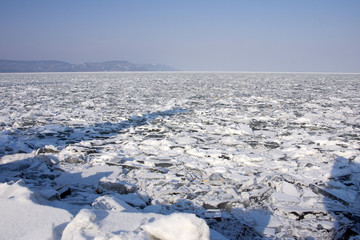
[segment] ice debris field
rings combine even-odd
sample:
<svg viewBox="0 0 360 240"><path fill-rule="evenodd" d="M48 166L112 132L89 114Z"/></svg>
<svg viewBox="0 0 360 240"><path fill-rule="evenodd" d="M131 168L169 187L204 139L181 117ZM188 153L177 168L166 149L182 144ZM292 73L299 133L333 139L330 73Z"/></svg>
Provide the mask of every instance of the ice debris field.
<svg viewBox="0 0 360 240"><path fill-rule="evenodd" d="M224 73L176 73L68 73L0 74L0 239L220 239L360 239L360 74Z"/></svg>

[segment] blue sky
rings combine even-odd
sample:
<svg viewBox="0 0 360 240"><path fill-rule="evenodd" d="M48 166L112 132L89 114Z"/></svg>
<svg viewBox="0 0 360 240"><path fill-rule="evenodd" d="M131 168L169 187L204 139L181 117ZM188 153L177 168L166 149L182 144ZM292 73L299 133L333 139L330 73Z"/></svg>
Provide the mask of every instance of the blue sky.
<svg viewBox="0 0 360 240"><path fill-rule="evenodd" d="M29 60L46 60L53 59L76 63L112 60L126 60L136 63L163 63L182 70L241 71L360 72L360 0L250 0L246 1L238 0L166 0L50 0L0 0L0 59Z"/></svg>

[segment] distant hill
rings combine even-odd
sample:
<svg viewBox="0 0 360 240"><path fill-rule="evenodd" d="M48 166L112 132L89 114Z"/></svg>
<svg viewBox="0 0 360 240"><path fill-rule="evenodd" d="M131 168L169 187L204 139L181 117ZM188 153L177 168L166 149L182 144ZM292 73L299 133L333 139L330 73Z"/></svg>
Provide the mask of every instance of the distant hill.
<svg viewBox="0 0 360 240"><path fill-rule="evenodd" d="M116 71L176 71L176 69L169 66L158 64L134 64L127 61L118 61L96 62L92 62L80 64L73 64L65 62L52 60L40 61L28 61L6 60L0 60L0 72L5 73L35 72L93 72Z"/></svg>

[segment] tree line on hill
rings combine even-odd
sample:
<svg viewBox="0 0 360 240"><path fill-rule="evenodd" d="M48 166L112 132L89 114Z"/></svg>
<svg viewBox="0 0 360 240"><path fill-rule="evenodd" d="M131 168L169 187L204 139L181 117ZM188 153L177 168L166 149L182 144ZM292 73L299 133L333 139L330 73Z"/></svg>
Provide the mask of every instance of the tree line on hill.
<svg viewBox="0 0 360 240"><path fill-rule="evenodd" d="M176 71L176 69L169 66L164 65L160 64L136 64L126 61L118 61L96 62L91 62L79 64L73 64L66 62L53 60L35 61L28 61L6 60L0 60L0 72L4 73L37 72L91 72L122 71Z"/></svg>

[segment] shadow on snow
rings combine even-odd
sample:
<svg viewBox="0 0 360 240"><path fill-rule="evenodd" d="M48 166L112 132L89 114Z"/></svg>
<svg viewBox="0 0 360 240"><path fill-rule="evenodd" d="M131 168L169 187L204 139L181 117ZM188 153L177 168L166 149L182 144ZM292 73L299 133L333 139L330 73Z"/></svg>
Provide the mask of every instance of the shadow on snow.
<svg viewBox="0 0 360 240"><path fill-rule="evenodd" d="M325 205L329 213L333 215L336 221L335 226L336 231L333 237L335 240L344 239L349 239L353 236L358 236L360 233L360 165L357 163L352 163L349 159L336 155L334 164L331 173L330 181L327 183L326 187L313 189L317 192L325 196Z"/></svg>
<svg viewBox="0 0 360 240"><path fill-rule="evenodd" d="M81 172L77 173L72 173L64 172L56 167L57 158L51 154L42 153L41 150L44 146L49 145L62 148L70 144L99 139L107 139L120 133L121 131L149 124L154 120L160 117L171 117L175 115L188 112L182 109L173 109L169 110L153 112L139 116L134 116L128 120L117 123L110 123L108 122L86 127L81 126L73 128L56 125L22 130L19 129L13 132L3 132L3 136L8 134L12 140L6 149L2 147L3 152L0 156L18 153L13 151L17 149L24 153L33 151L39 149L35 156L0 164L0 183L17 184L27 188L33 192L30 198L34 203L65 209L75 216L83 207L90 207L91 203L99 196L106 194L116 196L117 193L113 191L98 192L99 189L98 184L103 177L107 177L113 173L109 170L84 177ZM256 209L246 212L255 216L261 220L261 224L255 229L251 226L244 223L240 216L235 213L227 213L227 209L214 209L221 212L220 217L215 216L209 217L205 217L206 209L202 207L197 207L188 199L181 199L170 205L151 205L151 199L148 195L142 197L149 200L145 203L147 207L152 206L145 212L153 212L167 215L176 212L194 213L199 217L204 219L211 228L225 235L240 238L261 238L270 218L270 213L265 210ZM66 223L58 226L54 226L54 234L55 239L60 239L62 230L66 227ZM138 194L138 190L132 193ZM12 145L14 148L10 149Z"/></svg>
<svg viewBox="0 0 360 240"><path fill-rule="evenodd" d="M103 123L97 123L92 126L78 126L74 127L62 126L56 124L39 127L36 127L24 129L16 129L12 131L8 130L0 132L0 157L6 155L20 153L28 153L41 148L47 145L52 145L56 147L65 147L70 144L78 143L82 141L89 141L99 139L108 139L118 134L124 130L150 124L154 120L160 117L164 118L188 112L187 110L179 108L175 108L169 110L152 112L138 116L134 116L127 120L116 123L105 122Z"/></svg>

